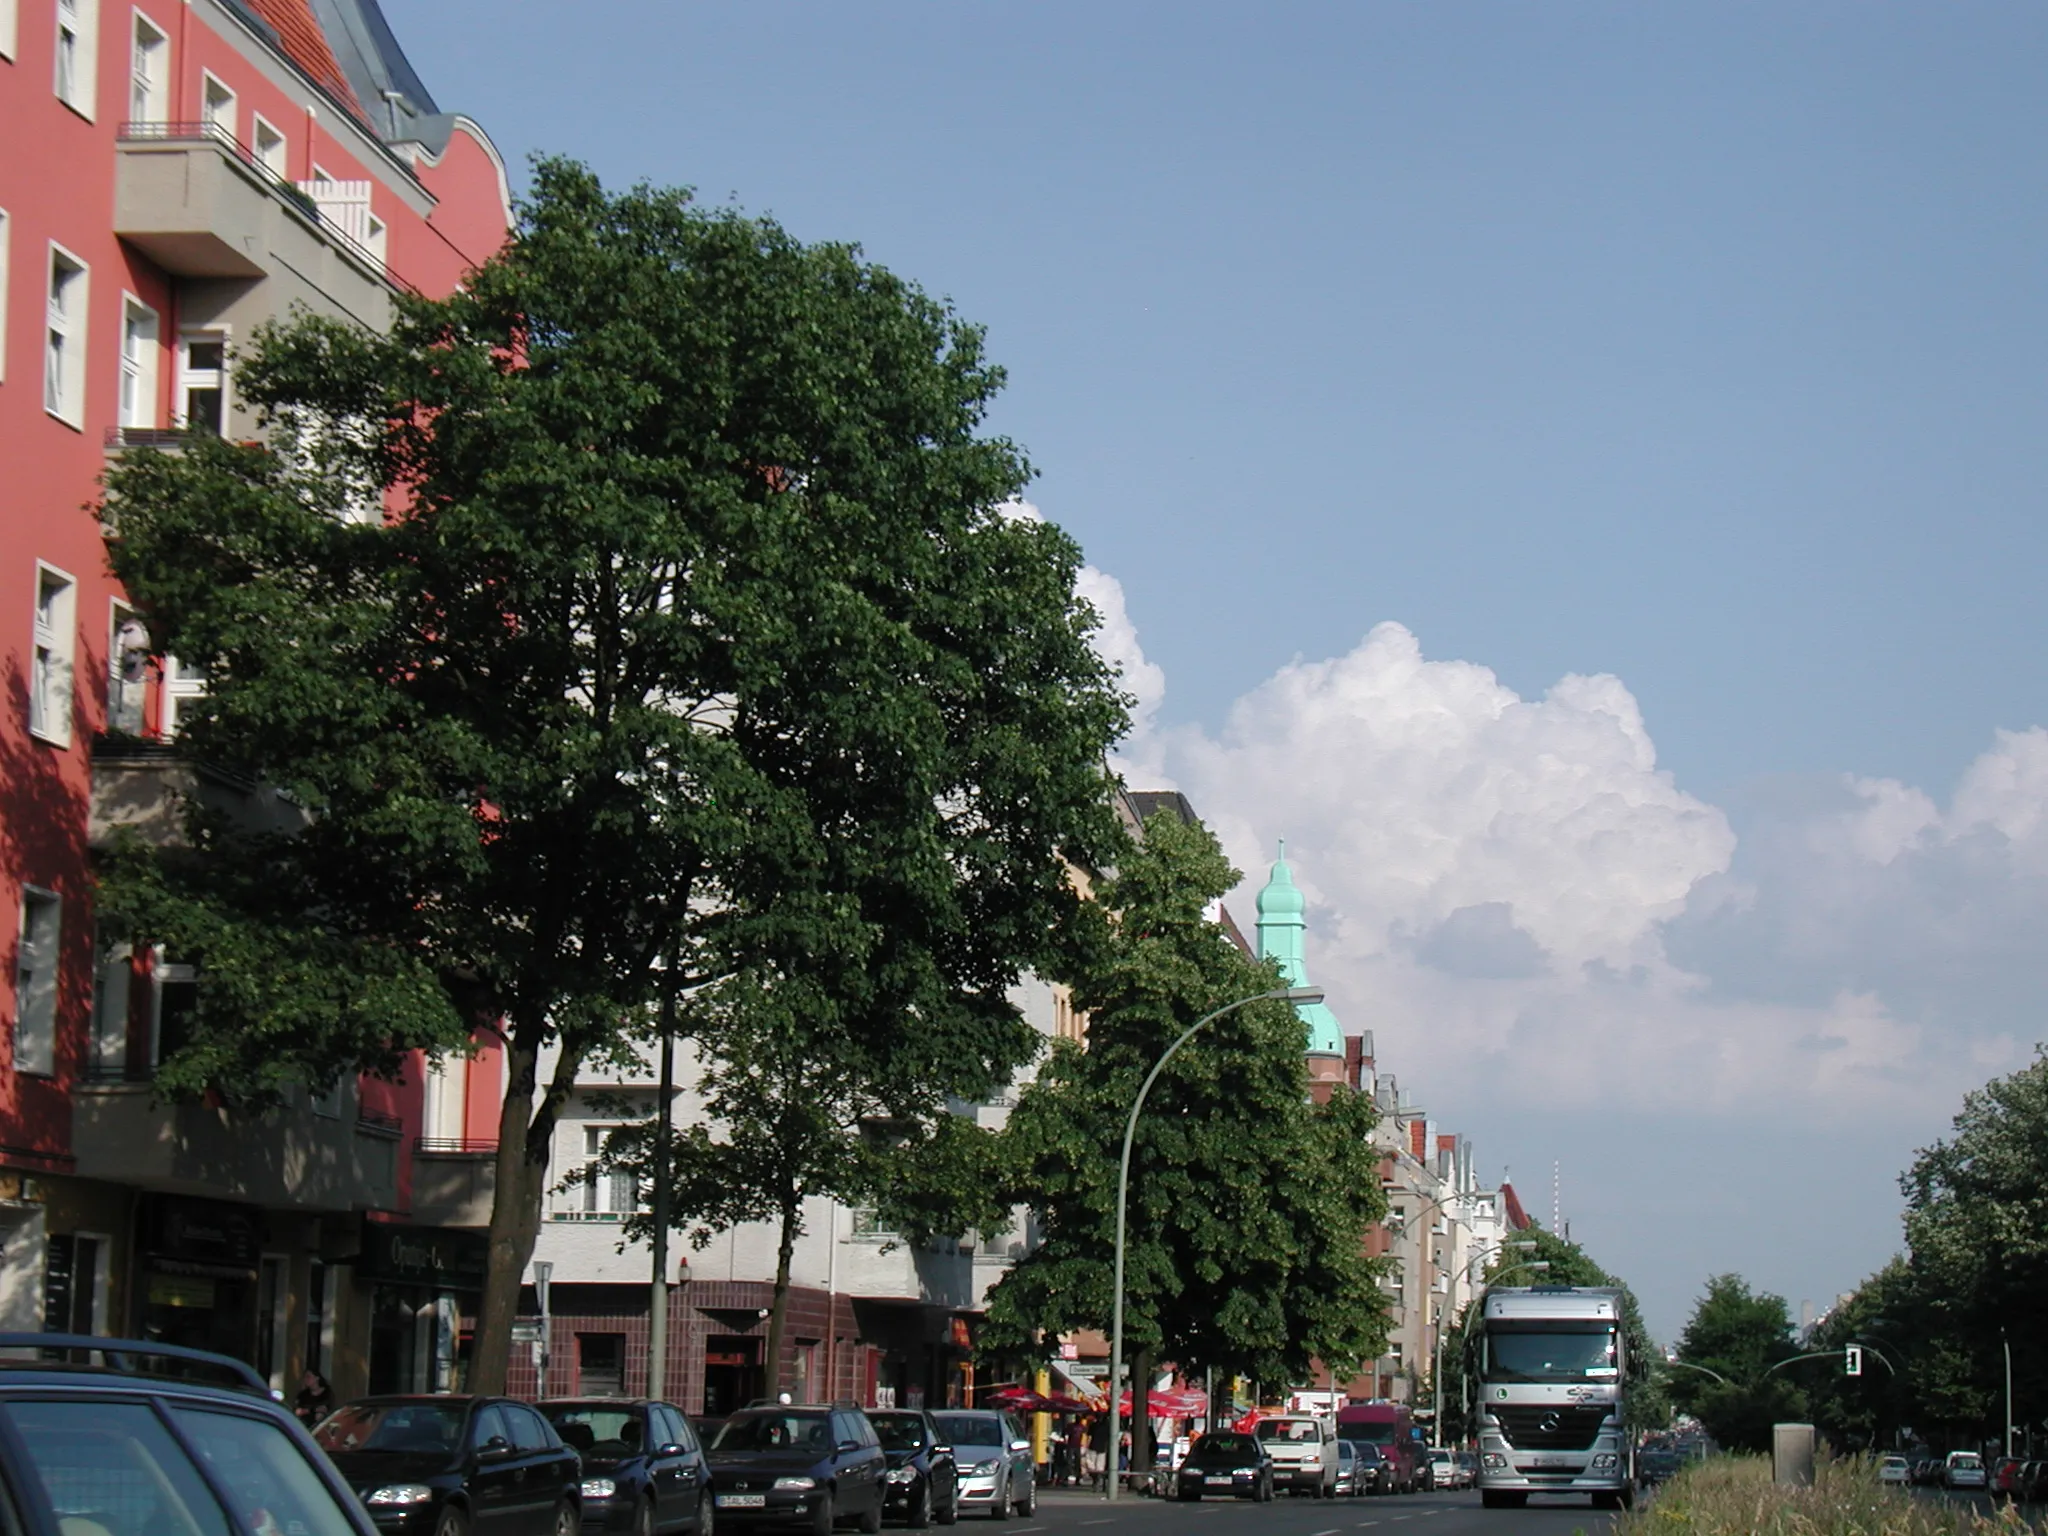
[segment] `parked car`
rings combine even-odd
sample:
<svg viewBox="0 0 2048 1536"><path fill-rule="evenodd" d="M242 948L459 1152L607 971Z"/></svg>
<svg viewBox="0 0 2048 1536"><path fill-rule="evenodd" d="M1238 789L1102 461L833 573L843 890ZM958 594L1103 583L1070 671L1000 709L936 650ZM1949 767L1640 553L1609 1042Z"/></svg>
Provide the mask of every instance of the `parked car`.
<svg viewBox="0 0 2048 1536"><path fill-rule="evenodd" d="M1340 1440L1336 1443L1337 1457L1337 1473L1333 1493L1337 1497L1350 1497L1356 1493L1355 1483L1357 1467L1356 1455L1347 1443Z"/></svg>
<svg viewBox="0 0 2048 1536"><path fill-rule="evenodd" d="M1337 1470L1336 1434L1333 1421L1308 1415L1282 1415L1259 1419L1253 1430L1273 1459L1275 1486L1319 1498L1333 1496Z"/></svg>
<svg viewBox="0 0 2048 1536"><path fill-rule="evenodd" d="M1987 1474L1983 1459L1977 1452L1955 1451L1946 1457L1942 1472L1942 1485L1949 1489L1984 1489L1987 1484Z"/></svg>
<svg viewBox="0 0 2048 1536"><path fill-rule="evenodd" d="M868 1411L887 1458L884 1515L902 1517L912 1529L923 1529L934 1523L951 1525L959 1515L959 1484L955 1448L946 1443L933 1414L922 1409Z"/></svg>
<svg viewBox="0 0 2048 1536"><path fill-rule="evenodd" d="M1461 1451L1456 1453L1461 1488L1471 1489L1477 1486L1478 1458L1476 1453L1471 1451Z"/></svg>
<svg viewBox="0 0 2048 1536"><path fill-rule="evenodd" d="M757 1403L730 1415L707 1450L717 1527L808 1523L815 1531L830 1532L837 1521L857 1517L864 1532L880 1531L884 1509L886 1458L873 1425L857 1406Z"/></svg>
<svg viewBox="0 0 2048 1536"><path fill-rule="evenodd" d="M1431 1487L1438 1489L1455 1489L1460 1486L1458 1479L1458 1470L1453 1453L1445 1448L1431 1451L1429 1460Z"/></svg>
<svg viewBox="0 0 2048 1536"><path fill-rule="evenodd" d="M343 1404L318 1425L313 1436L366 1505L378 1531L397 1536L578 1536L583 1469L576 1452L564 1443L547 1420L530 1405L505 1398L455 1395L393 1395L362 1398Z"/></svg>
<svg viewBox="0 0 2048 1536"><path fill-rule="evenodd" d="M2002 1455L1991 1462L1987 1475L1987 1486L1995 1500L2000 1499L2011 1501L2018 1497L2018 1479L2024 1465L2020 1458Z"/></svg>
<svg viewBox="0 0 2048 1536"><path fill-rule="evenodd" d="M2020 1499L2030 1502L2037 1502L2048 1498L2048 1460L2036 1459L2024 1463L2019 1477Z"/></svg>
<svg viewBox="0 0 2048 1536"><path fill-rule="evenodd" d="M1929 1486L1938 1484L1943 1463L1937 1458L1922 1456L1914 1461L1911 1477L1912 1484L1916 1486Z"/></svg>
<svg viewBox="0 0 2048 1536"><path fill-rule="evenodd" d="M1389 1493L1395 1490L1395 1475L1393 1463L1378 1444L1368 1441L1351 1440L1342 1442L1350 1446L1355 1460L1354 1491L1361 1495Z"/></svg>
<svg viewBox="0 0 2048 1536"><path fill-rule="evenodd" d="M582 1462L581 1510L583 1531L626 1536L668 1536L672 1533L704 1533L712 1527L710 1475L701 1445L684 1415L670 1404L647 1400L547 1400L536 1405L564 1442L577 1452Z"/></svg>
<svg viewBox="0 0 2048 1536"><path fill-rule="evenodd" d="M1035 1467L1030 1443L1010 1414L992 1410L960 1410L935 1413L940 1434L953 1449L959 1472L959 1503L961 1510L986 1509L997 1519L1008 1518L1012 1511L1026 1517L1035 1511Z"/></svg>
<svg viewBox="0 0 2048 1536"><path fill-rule="evenodd" d="M1654 1449L1639 1452L1636 1458L1636 1481L1639 1488L1654 1488L1674 1476L1682 1469L1683 1460L1674 1450Z"/></svg>
<svg viewBox="0 0 2048 1536"><path fill-rule="evenodd" d="M1198 1501L1207 1496L1228 1496L1260 1502L1271 1501L1274 1490L1274 1463L1269 1451L1255 1435L1231 1431L1215 1431L1196 1437L1176 1474L1176 1493L1181 1500Z"/></svg>
<svg viewBox="0 0 2048 1536"><path fill-rule="evenodd" d="M1906 1485L1911 1482L1912 1465L1905 1456L1897 1454L1883 1456L1878 1467L1879 1479L1882 1484Z"/></svg>
<svg viewBox="0 0 2048 1536"><path fill-rule="evenodd" d="M157 1343L42 1333L0 1335L0 1351L27 1351L0 1360L0 1414L12 1428L0 1450L12 1496L6 1503L6 1524L20 1536L161 1536L175 1532L278 1531L300 1536L377 1536L368 1512L290 1412L271 1399L267 1386L246 1364L226 1357Z"/></svg>

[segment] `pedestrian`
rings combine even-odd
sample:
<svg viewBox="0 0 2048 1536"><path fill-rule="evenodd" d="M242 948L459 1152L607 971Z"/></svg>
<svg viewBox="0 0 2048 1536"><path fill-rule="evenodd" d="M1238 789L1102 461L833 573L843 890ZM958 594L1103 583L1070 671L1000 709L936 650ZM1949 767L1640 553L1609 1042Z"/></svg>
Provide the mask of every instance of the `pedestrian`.
<svg viewBox="0 0 2048 1536"><path fill-rule="evenodd" d="M1092 1487L1102 1488L1105 1474L1108 1433L1106 1419L1099 1416L1092 1419L1088 1427L1083 1456L1083 1472Z"/></svg>
<svg viewBox="0 0 2048 1536"><path fill-rule="evenodd" d="M328 1381L318 1372L309 1368L302 1373L300 1388L296 1396L294 1410L296 1417L309 1428L319 1424L334 1408L334 1393Z"/></svg>

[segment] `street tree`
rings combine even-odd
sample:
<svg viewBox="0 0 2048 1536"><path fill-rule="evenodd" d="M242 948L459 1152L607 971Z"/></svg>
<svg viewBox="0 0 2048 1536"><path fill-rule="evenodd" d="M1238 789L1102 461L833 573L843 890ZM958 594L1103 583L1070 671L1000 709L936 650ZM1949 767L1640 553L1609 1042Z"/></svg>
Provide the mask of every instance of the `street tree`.
<svg viewBox="0 0 2048 1536"><path fill-rule="evenodd" d="M1797 1384L1776 1368L1799 1352L1785 1299L1774 1294L1754 1292L1741 1276L1730 1273L1711 1277L1675 1349L1678 1368L1671 1372L1669 1392L1677 1407L1699 1419L1724 1448L1760 1451L1769 1449L1772 1423L1804 1416L1804 1398Z"/></svg>
<svg viewBox="0 0 2048 1536"><path fill-rule="evenodd" d="M286 814L257 821L194 803L181 848L126 846L104 870L105 916L201 968L189 1040L166 1064L158 1089L256 1112L361 1068L390 1071L408 1048L453 1049L481 1030L503 1038L506 1072L473 1387L501 1388L521 1277L538 1228L556 1117L585 1063L631 1055L663 986L694 989L743 972L815 975L866 1059L978 1097L1028 1055L1031 1038L1005 991L1067 928L1077 903L1062 860L1093 864L1114 838L1100 765L1124 718L1113 678L1087 645L1094 616L1073 594L1079 551L1057 527L1004 515L1030 471L1013 445L980 429L1000 380L975 327L847 245L803 245L769 220L701 209L676 190L607 191L581 166L541 160L511 243L444 302L401 296L388 335L305 316L263 331L237 363L237 390L266 421L260 446L194 437L180 455L127 455L108 476L109 557L162 649L206 670L207 696L181 715L180 748L234 781L273 787Z"/></svg>
<svg viewBox="0 0 2048 1536"><path fill-rule="evenodd" d="M1163 1070L1138 1121L1131 1163L1124 1323L1134 1386L1141 1391L1149 1361L1276 1382L1304 1379L1314 1359L1342 1375L1383 1351L1389 1318L1380 1262L1364 1254L1366 1228L1384 1215L1368 1098L1342 1089L1321 1105L1308 1096L1304 1028L1290 1004L1275 1000L1236 1009L1197 1035ZM1207 829L1161 811L1095 891L1096 930L1074 978L1073 1002L1089 1019L1086 1048L1060 1041L1012 1111L998 1161L1011 1170L1014 1199L1034 1210L1043 1241L992 1288L984 1337L991 1348L1026 1351L1045 1333L1109 1326L1112 1309L1118 1151L1139 1084L1175 1038L1211 1010L1283 985L1275 967L1249 959L1209 913L1239 879Z"/></svg>

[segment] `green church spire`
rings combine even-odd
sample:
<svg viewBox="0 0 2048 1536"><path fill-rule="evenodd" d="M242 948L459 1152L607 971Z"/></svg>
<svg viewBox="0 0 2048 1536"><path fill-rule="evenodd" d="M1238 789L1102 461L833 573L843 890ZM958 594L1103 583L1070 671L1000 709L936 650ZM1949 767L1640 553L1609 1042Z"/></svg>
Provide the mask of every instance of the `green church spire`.
<svg viewBox="0 0 2048 1536"><path fill-rule="evenodd" d="M1305 961L1305 897L1293 879L1291 867L1285 859L1285 845L1282 839L1268 882L1257 897L1257 924L1259 957L1277 960L1288 985L1298 987L1309 985ZM1341 1026L1325 1003L1295 1005L1308 1031L1307 1052L1312 1055L1344 1056Z"/></svg>

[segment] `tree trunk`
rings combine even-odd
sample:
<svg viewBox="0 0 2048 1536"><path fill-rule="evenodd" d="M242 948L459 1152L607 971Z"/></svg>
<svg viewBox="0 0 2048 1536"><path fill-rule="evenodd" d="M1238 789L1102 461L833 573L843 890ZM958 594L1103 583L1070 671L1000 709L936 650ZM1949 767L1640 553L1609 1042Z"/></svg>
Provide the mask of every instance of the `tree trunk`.
<svg viewBox="0 0 2048 1536"><path fill-rule="evenodd" d="M514 1028L507 1042L507 1080L500 1118L484 1290L481 1298L468 1385L473 1394L500 1394L505 1391L512 1345L512 1330L527 1265L536 1242L544 1202L550 1145L557 1115L580 1066L583 1050L562 1046L553 1078L536 1104L538 1042L545 1037L546 1023L541 1017Z"/></svg>
<svg viewBox="0 0 2048 1536"><path fill-rule="evenodd" d="M768 1397L778 1397L784 1389L782 1352L786 1322L786 1311L794 1244L796 1239L801 1207L799 1202L785 1203L781 1212L776 1273L774 1283L765 1353L765 1377Z"/></svg>

